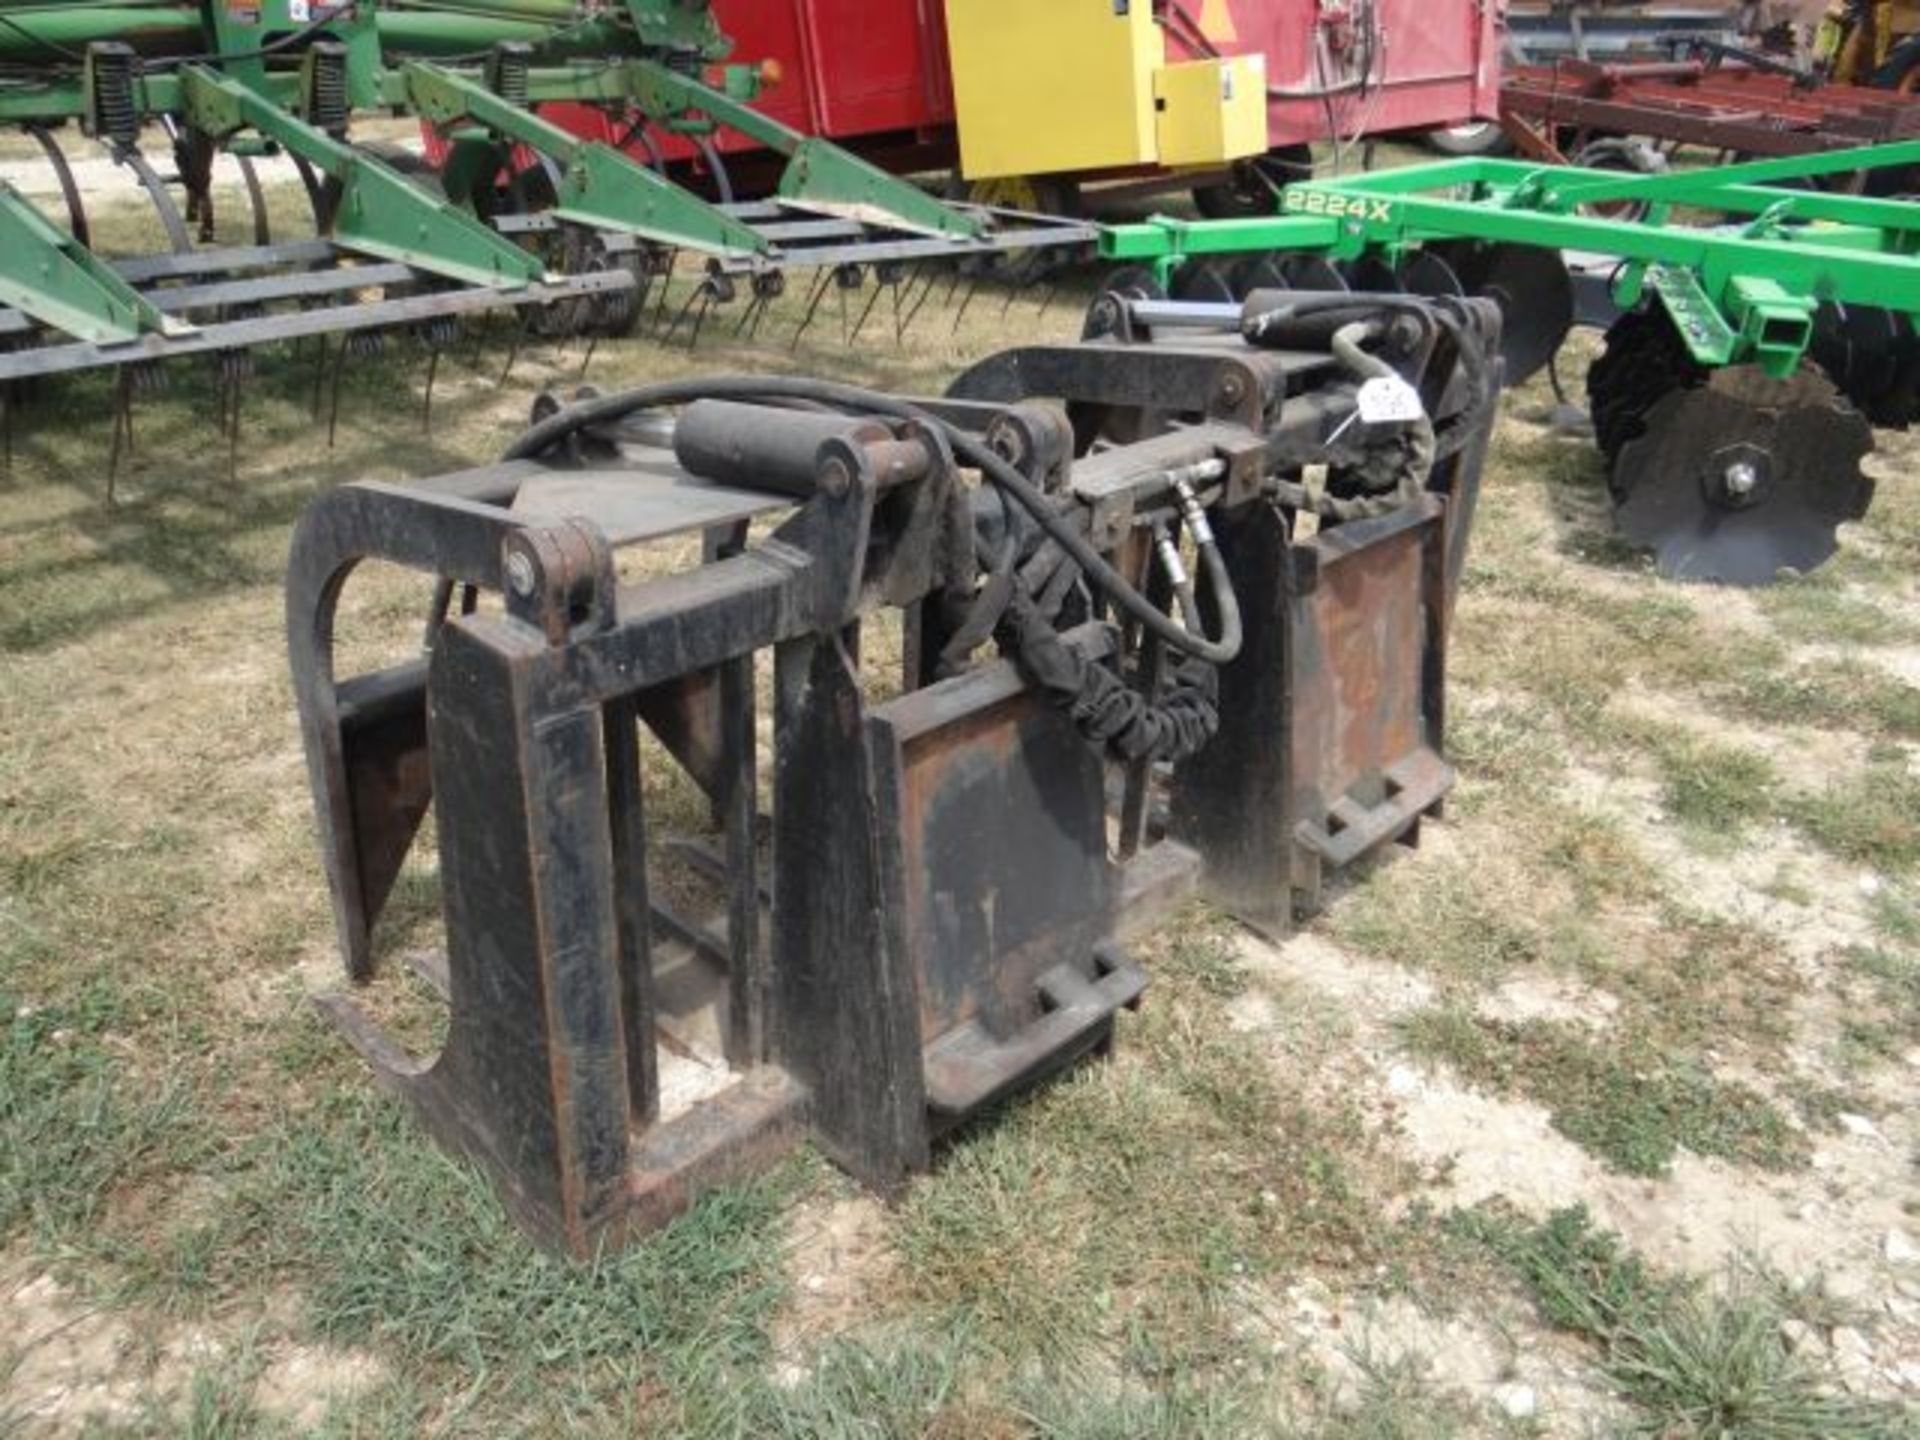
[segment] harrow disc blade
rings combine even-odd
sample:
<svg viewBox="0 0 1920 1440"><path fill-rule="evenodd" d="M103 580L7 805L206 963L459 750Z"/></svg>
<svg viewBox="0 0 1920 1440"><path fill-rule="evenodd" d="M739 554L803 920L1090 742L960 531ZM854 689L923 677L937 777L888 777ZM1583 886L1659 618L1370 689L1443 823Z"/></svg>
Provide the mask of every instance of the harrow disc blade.
<svg viewBox="0 0 1920 1440"><path fill-rule="evenodd" d="M1872 445L1871 429L1824 378L1806 371L1782 382L1749 367L1718 371L1704 384L1668 395L1646 411L1642 432L1622 445L1615 461L1616 516L1624 537L1653 551L1657 570L1670 578L1751 586L1771 583L1782 570L1808 572L1834 554L1838 525L1865 515L1874 485L1859 464Z"/></svg>
<svg viewBox="0 0 1920 1440"><path fill-rule="evenodd" d="M1402 293L1402 282L1392 266L1378 255L1366 255L1348 263L1346 267L1347 287L1356 292L1382 294Z"/></svg>
<svg viewBox="0 0 1920 1440"><path fill-rule="evenodd" d="M1229 282L1236 301L1242 301L1248 295L1257 290L1286 289L1289 283L1279 255L1275 252L1262 252L1243 258L1232 266L1229 273Z"/></svg>
<svg viewBox="0 0 1920 1440"><path fill-rule="evenodd" d="M1906 316L1883 308L1827 302L1818 308L1810 353L1850 401L1876 425L1900 428L1910 424L1920 410L1920 345Z"/></svg>
<svg viewBox="0 0 1920 1440"><path fill-rule="evenodd" d="M1454 263L1465 292L1494 299L1502 315L1501 353L1506 364L1505 384L1515 387L1544 368L1560 348L1575 318L1573 283L1560 256L1553 249L1523 245L1490 245L1458 250Z"/></svg>
<svg viewBox="0 0 1920 1440"><path fill-rule="evenodd" d="M1202 303L1232 303L1236 298L1225 267L1214 260L1183 264L1174 272L1170 287L1174 300Z"/></svg>
<svg viewBox="0 0 1920 1440"><path fill-rule="evenodd" d="M1336 292L1350 289L1339 268L1322 256L1310 254L1295 254L1280 263L1285 283L1283 288L1317 292Z"/></svg>
<svg viewBox="0 0 1920 1440"><path fill-rule="evenodd" d="M1121 333L1124 317L1120 302L1136 300L1156 301L1168 298L1151 270L1144 266L1123 266L1105 275L1100 293L1091 304L1084 319L1081 338L1087 341Z"/></svg>
<svg viewBox="0 0 1920 1440"><path fill-rule="evenodd" d="M1403 262L1399 274L1400 285L1410 294L1434 297L1463 297L1466 292L1458 275L1442 256L1431 248L1412 252Z"/></svg>
<svg viewBox="0 0 1920 1440"><path fill-rule="evenodd" d="M1151 269L1145 266L1131 265L1117 268L1103 278L1102 293L1117 293L1130 299L1163 300L1168 297L1156 280Z"/></svg>

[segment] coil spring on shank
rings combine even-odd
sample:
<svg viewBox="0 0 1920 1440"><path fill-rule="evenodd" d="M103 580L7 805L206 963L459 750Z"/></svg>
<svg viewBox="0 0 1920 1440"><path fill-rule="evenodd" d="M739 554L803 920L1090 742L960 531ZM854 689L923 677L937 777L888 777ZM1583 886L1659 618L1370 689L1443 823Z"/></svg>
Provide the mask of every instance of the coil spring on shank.
<svg viewBox="0 0 1920 1440"><path fill-rule="evenodd" d="M129 146L137 141L140 123L134 93L133 71L134 55L126 46L92 46L88 56L92 85L92 123L96 135L118 147Z"/></svg>

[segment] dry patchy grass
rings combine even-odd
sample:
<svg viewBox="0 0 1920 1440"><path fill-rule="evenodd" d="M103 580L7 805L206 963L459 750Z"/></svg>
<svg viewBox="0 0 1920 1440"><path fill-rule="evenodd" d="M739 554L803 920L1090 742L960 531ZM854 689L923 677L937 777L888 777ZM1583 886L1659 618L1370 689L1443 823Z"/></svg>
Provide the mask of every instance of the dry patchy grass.
<svg viewBox="0 0 1920 1440"><path fill-rule="evenodd" d="M1533 1429L1408 1360L1360 1362L1357 1391L1330 1395L1273 1342L1273 1298L1308 1276L1350 1295L1404 1290L1436 1302L1458 1283L1456 1241L1418 1218L1420 1186L1372 1102L1367 1015L1293 1035L1312 998L1251 979L1229 928L1188 919L1148 945L1156 987L1109 1062L1086 1067L959 1136L884 1225L896 1255L851 1332L821 1337L787 1370L770 1340L791 1288L789 1217L830 1183L811 1160L712 1199L654 1241L582 1271L532 1255L471 1172L437 1154L306 1007L334 965L282 648L278 579L291 520L315 493L349 478L421 475L485 460L517 431L536 386L576 384L584 347L538 346L497 386L505 335L442 366L433 434L418 427L424 361L403 348L347 373L339 443L329 452L311 422L312 358L270 358L248 392L237 474L209 439L210 381L187 372L142 408L119 507L104 506L107 386L77 379L22 417L0 495L0 1234L95 1305L155 1334L192 1322L224 1337L220 1351L113 1423L134 1432L273 1433L309 1428L267 1402L262 1377L295 1344L382 1356L382 1376L320 1410L327 1433L675 1432L707 1435L1138 1436L1525 1434ZM1385 1043L1561 1117L1563 1132L1634 1175L1658 1175L1682 1152L1715 1155L1753 1179L1802 1163L1811 1143L1792 1117L1854 1106L1836 1084L1878 1085L1920 1035L1920 924L1907 904L1920 695L1901 670L1915 630L1920 499L1892 483L1832 577L1749 601L1657 582L1606 533L1598 463L1583 444L1509 421L1497 446L1455 634L1455 804L1426 849L1356 880L1320 935L1430 980L1436 996ZM957 334L929 318L903 348L884 335L850 352L831 319L794 351L714 335L695 355L636 341L599 347L589 377L604 388L680 374L774 367L935 392L968 360L1014 340L1076 331L1079 298L978 300ZM1621 1323L1579 1326L1580 1365L1602 1378L1628 1353L1631 1414L1675 1434L1718 1434L1689 1405L1731 1375L1794 1437L1829 1433L1804 1376L1755 1346L1746 1312L1661 1310L1625 1344ZM1790 962L1740 863L1758 845L1783 847L1799 880L1768 897L1808 923L1857 919L1861 942L1816 967ZM422 594L408 576L369 572L348 589L342 635L356 658L415 644ZM1548 978L1614 1002L1603 1024L1488 1012L1514 982ZM1822 997L1862 1010L1842 1056L1809 1056L1798 1016ZM391 952L432 937L431 847L402 889ZM397 975L376 1001L430 1044L432 1009ZM1474 1283L1540 1290L1515 1240ZM1858 766L1808 767L1821 737L1858 742ZM1580 1251L1590 1281L1614 1285L1625 1259Z"/></svg>

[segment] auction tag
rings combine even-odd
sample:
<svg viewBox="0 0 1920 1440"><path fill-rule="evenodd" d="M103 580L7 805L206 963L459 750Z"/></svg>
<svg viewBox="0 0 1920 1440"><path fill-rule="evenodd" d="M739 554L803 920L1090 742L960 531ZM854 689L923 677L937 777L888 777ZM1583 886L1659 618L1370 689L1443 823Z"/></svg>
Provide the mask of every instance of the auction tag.
<svg viewBox="0 0 1920 1440"><path fill-rule="evenodd" d="M1383 376L1366 380L1357 390L1356 401L1359 416L1364 423L1372 424L1413 421L1425 414L1419 395L1405 380L1397 376Z"/></svg>

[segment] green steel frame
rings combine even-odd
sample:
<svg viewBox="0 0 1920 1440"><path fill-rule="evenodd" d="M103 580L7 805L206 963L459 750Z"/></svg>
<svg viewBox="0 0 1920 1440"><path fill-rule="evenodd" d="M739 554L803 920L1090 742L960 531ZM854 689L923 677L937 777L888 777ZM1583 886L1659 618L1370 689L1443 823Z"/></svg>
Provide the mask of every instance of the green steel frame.
<svg viewBox="0 0 1920 1440"><path fill-rule="evenodd" d="M679 134L734 129L786 158L776 196L798 206L883 218L905 232L963 242L986 242L987 222L816 138L806 137L752 109L758 73L730 65L717 87L694 77L730 49L702 0L632 0L604 9L584 9L571 0L458 0L458 8L377 8L373 0L352 0L329 9L314 0L134 7L0 2L0 57L16 67L0 84L0 124L43 129L69 123L122 147L148 121L165 117L239 152L285 149L338 188L329 238L345 250L400 262L455 284L515 291L548 279L540 258L481 222L473 212L511 145L542 156L557 175L556 220L755 268L770 263L771 244L750 226L609 145L581 140L529 108L543 101L576 101L641 113ZM0 187L0 302L77 339L111 345L192 328L164 314L17 192ZM347 142L347 115L376 108L418 114L451 143L445 195L435 194ZM315 60L324 48L335 90L324 96ZM118 92L101 78L109 61L124 66ZM501 57L514 50L512 65L474 64L475 56Z"/></svg>
<svg viewBox="0 0 1920 1440"><path fill-rule="evenodd" d="M1106 228L1100 243L1105 259L1149 265L1163 285L1189 260L1266 251L1309 251L1342 261L1370 253L1394 260L1422 245L1460 240L1529 245L1609 256L1619 261L1613 298L1625 308L1652 290L1697 360L1709 366L1753 362L1775 375L1791 374L1811 341L1813 312L1824 301L1866 305L1920 316L1920 204L1813 190L1773 188L1862 171L1920 165L1920 142L1904 142L1706 169L1646 175L1491 159L1464 159L1291 185L1282 194L1283 213L1267 218L1200 222L1165 218ZM1630 203L1645 210L1637 219L1608 216L1597 208Z"/></svg>

